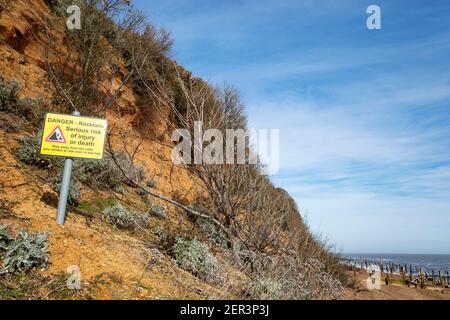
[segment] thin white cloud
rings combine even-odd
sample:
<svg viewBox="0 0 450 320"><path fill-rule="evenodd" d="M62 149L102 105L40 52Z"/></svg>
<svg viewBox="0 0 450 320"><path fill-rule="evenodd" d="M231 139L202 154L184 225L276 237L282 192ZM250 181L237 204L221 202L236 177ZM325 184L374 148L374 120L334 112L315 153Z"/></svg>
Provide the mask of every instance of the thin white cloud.
<svg viewBox="0 0 450 320"><path fill-rule="evenodd" d="M293 194L303 213L308 212L313 229L322 231L347 251L365 251L444 252L450 248L450 118L447 114L450 103L450 59L450 36L440 9L449 10L443 2L418 8L382 0L384 22L382 32L374 33L364 30L365 3L356 0L338 1L282 1L242 1L217 3L167 0L161 3L149 16L169 12L160 22L172 30L176 39L175 56L196 74L217 83L230 82L242 90L249 111L250 125L255 128L279 128L281 141L281 171L273 180Z"/></svg>

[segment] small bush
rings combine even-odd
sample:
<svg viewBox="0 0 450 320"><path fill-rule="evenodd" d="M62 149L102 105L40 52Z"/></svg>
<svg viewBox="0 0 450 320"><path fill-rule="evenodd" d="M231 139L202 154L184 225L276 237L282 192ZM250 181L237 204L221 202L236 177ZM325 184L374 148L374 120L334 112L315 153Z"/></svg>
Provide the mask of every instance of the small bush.
<svg viewBox="0 0 450 320"><path fill-rule="evenodd" d="M325 271L325 267L322 263L315 259L309 259L305 262L301 262L294 259L278 257L263 266L264 270L253 273L248 292L253 299L285 300L338 299L343 295L343 288L341 283L331 275Z"/></svg>
<svg viewBox="0 0 450 320"><path fill-rule="evenodd" d="M10 242L5 251L3 258L3 265L0 270L0 274L11 273L16 271L21 272L27 272L34 268L45 268L48 266L49 254L49 242L46 234L42 233L32 233L30 234L22 230L12 242Z"/></svg>
<svg viewBox="0 0 450 320"><path fill-rule="evenodd" d="M228 247L228 243L227 238L223 230L219 228L216 224L213 223L208 219L202 217L198 217L195 221L196 223L200 228L203 232L203 233L207 235L209 239L217 245L221 247L226 248Z"/></svg>
<svg viewBox="0 0 450 320"><path fill-rule="evenodd" d="M133 186L130 182L124 175L122 169L128 177L132 179L134 183L140 183L145 177L145 172L143 167L138 165L134 165L127 153L121 150L122 151L115 151L114 155L117 161L118 165L115 162L110 156L106 156L103 160L78 160L74 161L74 175L82 182L97 187L107 187L116 191L120 192L122 188L122 184L127 184Z"/></svg>
<svg viewBox="0 0 450 320"><path fill-rule="evenodd" d="M78 159L74 161L74 175L82 182L89 185L96 187L107 187L117 191L119 187L123 181L122 174L114 163L111 158L106 158L102 160L98 160Z"/></svg>
<svg viewBox="0 0 450 320"><path fill-rule="evenodd" d="M184 238L177 238L175 243L172 248L172 253L175 260L181 268L192 273L205 281L212 283L223 283L224 279L218 263L215 257L211 254L207 245L195 239L192 240Z"/></svg>
<svg viewBox="0 0 450 320"><path fill-rule="evenodd" d="M71 5L78 5L81 9L82 7L82 1L80 0L45 0L45 1L53 12L54 13L58 16L62 17L66 17L67 13L66 12L67 8Z"/></svg>
<svg viewBox="0 0 450 320"><path fill-rule="evenodd" d="M155 189L156 187L157 189L157 179L153 177L153 178L148 181L147 180L146 186L147 184L147 187Z"/></svg>
<svg viewBox="0 0 450 320"><path fill-rule="evenodd" d="M42 132L40 132L34 136L20 138L19 141L20 146L16 153L16 158L23 163L28 165L32 165L44 169L58 169L63 167L64 161L62 158L52 157L48 157L40 155L40 143L42 135Z"/></svg>
<svg viewBox="0 0 450 320"><path fill-rule="evenodd" d="M13 239L10 234L8 227L0 224L0 251L5 251L13 240Z"/></svg>
<svg viewBox="0 0 450 320"><path fill-rule="evenodd" d="M139 196L146 204L150 204L151 203L151 199L149 198L149 194L144 190L139 188L136 192Z"/></svg>
<svg viewBox="0 0 450 320"><path fill-rule="evenodd" d="M161 219L165 219L166 217L166 212L165 214L166 209L165 207L161 205L156 204L154 205L153 205L149 211L149 214L156 217Z"/></svg>
<svg viewBox="0 0 450 320"><path fill-rule="evenodd" d="M17 95L19 90L19 85L17 81L10 81L12 82L5 81L4 77L0 75L0 111L16 112L19 102Z"/></svg>
<svg viewBox="0 0 450 320"><path fill-rule="evenodd" d="M115 152L114 155L120 167L125 172L126 176L130 178L134 183L138 184L145 179L145 172L143 167L139 165L134 165L129 156L125 151L120 150ZM124 177L122 171L118 169L120 173L120 175L123 179L124 183L129 184L127 185L134 186L129 180Z"/></svg>
<svg viewBox="0 0 450 320"><path fill-rule="evenodd" d="M15 113L32 124L36 127L40 126L44 119L46 107L45 101L41 99L35 99L28 97L24 98L19 101L17 109Z"/></svg>
<svg viewBox="0 0 450 320"><path fill-rule="evenodd" d="M167 230L162 226L157 226L154 231L154 234L157 239L158 237L160 247L164 250L164 251L169 252L171 251L176 241L176 238L173 233L172 233Z"/></svg>
<svg viewBox="0 0 450 320"><path fill-rule="evenodd" d="M138 226L145 228L148 227L149 221L149 217L147 213L142 214L134 211L130 210L119 203L117 203L112 207L110 207L103 210L103 217L105 221L122 229L132 229Z"/></svg>
<svg viewBox="0 0 450 320"><path fill-rule="evenodd" d="M71 179L69 187L68 204L73 206L77 206L79 203L79 199L81 195L81 184L77 181L75 179ZM60 192L61 185L62 179L61 177L54 177L51 182L51 186L54 191L58 193Z"/></svg>
<svg viewBox="0 0 450 320"><path fill-rule="evenodd" d="M6 81L0 74L0 111L5 111L16 115L35 125L39 124L43 119L45 111L45 104L44 100L40 99L33 99L29 97L22 99L18 99L18 92L20 88L18 82L14 80L10 82Z"/></svg>
<svg viewBox="0 0 450 320"><path fill-rule="evenodd" d="M262 277L258 277L252 281L251 286L249 292L252 297L257 299L272 300L282 300L288 298L297 298L301 299L306 296L306 292L300 296L293 297L289 297L289 294L291 291L292 284L290 283L289 279L278 279Z"/></svg>

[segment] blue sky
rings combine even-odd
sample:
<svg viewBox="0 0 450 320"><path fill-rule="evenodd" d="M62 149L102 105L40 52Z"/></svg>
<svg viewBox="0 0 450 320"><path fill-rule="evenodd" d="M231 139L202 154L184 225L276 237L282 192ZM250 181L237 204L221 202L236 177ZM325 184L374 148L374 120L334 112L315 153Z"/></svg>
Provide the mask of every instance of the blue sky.
<svg viewBox="0 0 450 320"><path fill-rule="evenodd" d="M173 0L156 1L138 0L134 4L146 13L154 23L170 30L175 40L172 56L195 74L215 84L230 83L240 90L248 112L251 128L280 128L280 171L272 180L291 193L313 230L330 239L338 251L377 253L450 253L450 1L397 0L393 1L331 0L249 0L245 1ZM366 29L366 9L371 4L379 5L382 13L382 30Z"/></svg>

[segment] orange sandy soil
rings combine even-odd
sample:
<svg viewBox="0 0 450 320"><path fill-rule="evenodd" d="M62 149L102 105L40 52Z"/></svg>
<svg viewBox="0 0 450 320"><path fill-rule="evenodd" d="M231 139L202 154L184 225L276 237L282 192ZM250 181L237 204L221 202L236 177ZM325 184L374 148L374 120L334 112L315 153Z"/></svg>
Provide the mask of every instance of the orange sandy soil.
<svg viewBox="0 0 450 320"><path fill-rule="evenodd" d="M354 276L353 272L349 271L348 274L350 277L354 277L357 283L356 288L354 289L347 288L345 291L345 299L350 300L450 300L450 289L446 288L442 294L442 288L433 287L429 286L425 289L411 287L411 288L405 285L395 284L385 285L383 276L381 283L381 289L377 290L376 289L372 290L367 289L366 280L369 276L365 271L359 272Z"/></svg>

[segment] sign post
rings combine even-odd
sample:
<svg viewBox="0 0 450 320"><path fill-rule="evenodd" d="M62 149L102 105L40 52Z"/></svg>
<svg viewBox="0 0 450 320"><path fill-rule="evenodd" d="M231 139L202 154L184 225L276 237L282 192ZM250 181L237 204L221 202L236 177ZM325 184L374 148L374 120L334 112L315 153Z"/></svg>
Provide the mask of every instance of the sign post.
<svg viewBox="0 0 450 320"><path fill-rule="evenodd" d="M61 114L47 113L45 119L44 130L42 138L40 151L41 155L64 157L65 161L63 174L58 203L56 222L60 225L64 224L66 213L66 209L70 186L73 163L73 158L80 158L98 160L103 159L104 147L107 127L107 123L106 119L102 119L87 117L81 117L79 111L74 111L72 115L65 115Z"/></svg>
<svg viewBox="0 0 450 320"><path fill-rule="evenodd" d="M58 225L63 225L65 220L67 202L69 193L70 183L73 165L73 158L65 158L65 160L62 180L60 190L59 200L58 201L57 216L56 220ZM80 112L74 111L72 114L75 116L80 116Z"/></svg>

